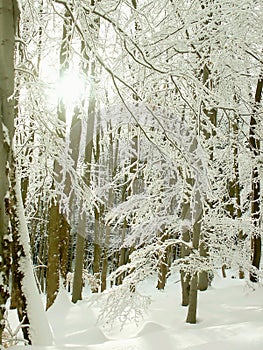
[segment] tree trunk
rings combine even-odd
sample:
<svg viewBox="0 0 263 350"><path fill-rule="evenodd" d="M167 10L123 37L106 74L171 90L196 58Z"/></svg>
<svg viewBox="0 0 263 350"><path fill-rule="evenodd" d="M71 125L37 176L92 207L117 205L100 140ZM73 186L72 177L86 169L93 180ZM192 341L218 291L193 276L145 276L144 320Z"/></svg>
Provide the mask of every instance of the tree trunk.
<svg viewBox="0 0 263 350"><path fill-rule="evenodd" d="M64 234L68 234L69 230L65 228L65 218L64 218L59 205L60 196L57 195L57 199L52 201L50 209L49 222L48 258L47 277L46 289L47 293L47 303L46 308L48 309L54 302L58 293L59 287L60 271L61 241L62 229ZM69 42L72 35L72 21L67 10L64 17L63 30L60 52L60 77L62 77L68 68L69 64L68 62L69 56ZM63 124L63 131L59 130L57 136L63 140L66 147L66 140L63 132L66 130L66 110L64 102L61 100L59 104L58 113L58 118ZM54 171L59 181L62 181L61 166L56 159L54 162ZM64 260L67 253L67 249L63 254ZM68 237L63 237L65 240L65 245L68 240ZM53 188L55 191L55 186L53 183Z"/></svg>
<svg viewBox="0 0 263 350"><path fill-rule="evenodd" d="M160 258L160 260L158 268L158 277L157 288L158 290L162 290L165 288L167 275L168 271L167 264L167 260L166 251L165 253L161 253Z"/></svg>
<svg viewBox="0 0 263 350"><path fill-rule="evenodd" d="M108 253L107 248L104 248L104 254L102 262L101 282L101 292L103 292L107 287L107 282L106 284L107 279L108 263Z"/></svg>
<svg viewBox="0 0 263 350"><path fill-rule="evenodd" d="M201 271L200 273L199 271L198 278L198 290L203 291L207 290L209 283L208 276L208 272L206 271ZM200 254L201 256L201 251Z"/></svg>
<svg viewBox="0 0 263 350"><path fill-rule="evenodd" d="M188 313L186 322L191 323L196 323L197 298L198 292L198 277L199 277L197 272L193 272L195 273L191 276L190 284L189 299ZM193 250L197 250L201 248L199 246L201 234L201 222L203 215L201 200L201 196L198 190L195 194L195 213L201 212L196 216L195 221L193 227L193 231L192 244ZM202 271L198 274L202 273L206 276L207 276L207 272ZM207 289L206 284L204 290Z"/></svg>
<svg viewBox="0 0 263 350"><path fill-rule="evenodd" d="M59 257L60 235L59 233L60 229L60 224L59 220L60 216L58 204L52 202L50 210L49 224L48 245L48 262L46 280L46 290L47 296L46 309L48 309L54 302L56 298L59 288L59 276L60 264Z"/></svg>
<svg viewBox="0 0 263 350"><path fill-rule="evenodd" d="M12 257L13 261L12 272L12 294L13 299L15 296L15 308L16 306L19 321L23 326L22 330L24 338L31 345L30 328L30 324L27 312L27 304L25 296L23 292L23 281L25 272L21 267L21 261L27 259L23 244L21 242L21 233L19 232L20 226L19 218L17 212L17 195L14 190L16 186L14 175L11 177L11 181L12 189L10 190L11 206L11 218L12 236L13 240L12 245Z"/></svg>
<svg viewBox="0 0 263 350"><path fill-rule="evenodd" d="M118 267L122 266L127 263L127 259L126 258L128 249L125 247L121 247L120 249L118 263ZM121 244L123 244L125 237L127 229L127 222L128 221L124 220L123 226L121 229ZM116 285L121 285L125 276L125 274L124 272L118 276L116 281Z"/></svg>
<svg viewBox="0 0 263 350"><path fill-rule="evenodd" d="M45 266L47 259L47 236L46 238L42 230L39 231L42 232L42 233L40 246L38 258L39 258L38 262L40 265L40 267L37 272L37 276L39 283L41 292L44 293L46 293L46 279L45 281L46 273L46 264ZM42 227L42 226L43 225L39 226Z"/></svg>
<svg viewBox="0 0 263 350"><path fill-rule="evenodd" d="M208 109L203 105L203 111L211 125L212 129L210 133L206 128L206 124L203 128L203 132L206 140L210 142L211 145L208 150L210 160L213 161L214 155L214 149L213 142L212 138L216 135L215 129L217 122L217 109L211 108L213 109ZM205 64L204 64L202 77L202 81L205 87L212 90L214 85L210 77L211 73L209 67ZM208 287L208 271L201 271L198 275L198 290L205 291ZM209 253L208 252L208 247L205 243L206 238L201 232L199 252L202 257L207 257Z"/></svg>
<svg viewBox="0 0 263 350"><path fill-rule="evenodd" d="M93 272L94 276L98 277L100 273L101 253L101 247L99 243L94 243L93 267ZM96 293L100 290L99 289L97 286L92 289L92 293Z"/></svg>
<svg viewBox="0 0 263 350"><path fill-rule="evenodd" d="M29 241L29 237L21 194L20 179L16 179L14 173L11 179L12 191L12 201L15 205L12 208L11 214L12 220L13 239L15 244L15 264L17 264L17 269L16 274L17 280L17 284L20 290L19 299L17 302L18 306L18 315L21 322L24 319L23 323L29 324L29 326L24 333L26 339L29 338L33 345L51 345L53 340L53 336L45 314L43 306L37 287L33 271Z"/></svg>
<svg viewBox="0 0 263 350"><path fill-rule="evenodd" d="M68 257L70 230L70 226L67 221L66 217L62 214L60 217L60 229L59 234L60 232L59 241L59 248L60 256L59 254L60 262L60 272L63 283L65 286L67 276L68 268Z"/></svg>
<svg viewBox="0 0 263 350"><path fill-rule="evenodd" d="M263 79L261 77L258 81L255 96L255 106L250 122L250 135L249 139L251 151L252 151L255 159L255 164L252 169L251 188L251 215L252 223L254 226L254 231L252 234L252 266L258 270L260 266L261 252L261 234L259 229L260 223L261 206L260 205L260 177L258 167L256 163L257 159L260 155L260 140L257 134L258 127L259 127L257 119L258 118L257 114L258 110L261 100L263 83ZM250 279L253 283L258 281L258 276L252 271L250 274Z"/></svg>
<svg viewBox="0 0 263 350"><path fill-rule="evenodd" d="M157 289L159 290L163 290L165 288L168 271L167 256L167 252L166 247L164 251L161 247L159 253L158 273ZM161 239L160 245L168 238L167 235L163 235L160 239Z"/></svg>
<svg viewBox="0 0 263 350"><path fill-rule="evenodd" d="M181 284L182 296L182 306L188 306L189 302L190 281L190 277L189 273L184 271L185 270L181 270L180 273ZM190 243L191 237L189 227L182 226L182 241L186 243L187 244L181 244L180 256L182 259L190 255L190 248L188 247L189 241ZM190 220L190 203L184 203L183 205L181 217L182 220Z"/></svg>
<svg viewBox="0 0 263 350"><path fill-rule="evenodd" d="M234 179L228 181L228 194L230 203L227 204L226 208L228 211L230 216L233 220L237 219L241 219L242 215L241 208L241 195L240 191L239 172L239 166L238 159L239 155L238 140L239 127L238 122L238 116L234 115L234 120L231 126L233 131L233 146L232 144L233 152L233 161ZM236 239L237 249L242 248L243 240L244 242L245 237L242 230L239 230ZM244 272L241 265L239 271L239 277L244 279ZM231 132L231 129L228 131Z"/></svg>
<svg viewBox="0 0 263 350"><path fill-rule="evenodd" d="M198 276L196 272L191 278L190 284L189 301L188 312L186 322L188 323L195 324L196 322L197 301L198 280Z"/></svg>
<svg viewBox="0 0 263 350"><path fill-rule="evenodd" d="M83 278L83 272L84 254L85 240L83 236L79 234L77 235L76 254L75 263L74 274L73 285L72 298L72 302L75 303L79 300L82 300L82 296Z"/></svg>
<svg viewBox="0 0 263 350"><path fill-rule="evenodd" d="M182 303L181 301L182 306L187 306L189 305L189 301L190 285L190 274L185 272L186 271L181 271L180 274L181 281L182 295Z"/></svg>
<svg viewBox="0 0 263 350"><path fill-rule="evenodd" d="M18 5L16 0L0 0L0 177L1 181L0 190L0 273L1 276L0 281L0 344L2 344L2 334L4 327L4 316L6 307L6 303L9 296L9 273L11 260L9 221L10 208L9 197L9 170L11 163L11 145L14 133L14 99L8 99L14 94L14 55L16 28L19 14Z"/></svg>
<svg viewBox="0 0 263 350"><path fill-rule="evenodd" d="M82 48L83 54L90 66L90 74L89 78L91 83L90 89L90 93L88 110L88 114L86 140L85 156L86 171L84 177L85 182L88 187L90 186L91 174L91 167L93 144L94 131L95 119L96 99L95 68L95 62L89 57L85 47L84 43L82 43ZM72 301L75 302L82 299L82 276L84 257L84 250L85 244L83 235L87 234L86 233L86 220L85 215L82 219L80 218L81 223L78 227L83 226L80 230L84 232L79 232L77 236L77 244L75 266L74 272L73 289ZM88 77L87 68L85 71Z"/></svg>
<svg viewBox="0 0 263 350"><path fill-rule="evenodd" d="M107 224L105 230L105 234L104 253L102 265L101 280L101 292L103 292L107 287L106 281L108 269L108 249L110 241L110 234L111 230L110 225ZM108 203L109 207L111 207L113 203L113 192L111 189L109 192L109 196Z"/></svg>
<svg viewBox="0 0 263 350"><path fill-rule="evenodd" d="M182 306L188 306L189 302L190 281L190 277L189 273L184 271L185 270L181 270L180 273L181 284L182 294ZM181 258L185 258L186 257L190 254L190 250L187 245L183 244L181 246ZM190 241L190 234L189 230L187 230L182 232L182 240L187 243L191 242ZM187 204L184 209L187 210L186 208ZM185 230L185 228L182 229Z"/></svg>

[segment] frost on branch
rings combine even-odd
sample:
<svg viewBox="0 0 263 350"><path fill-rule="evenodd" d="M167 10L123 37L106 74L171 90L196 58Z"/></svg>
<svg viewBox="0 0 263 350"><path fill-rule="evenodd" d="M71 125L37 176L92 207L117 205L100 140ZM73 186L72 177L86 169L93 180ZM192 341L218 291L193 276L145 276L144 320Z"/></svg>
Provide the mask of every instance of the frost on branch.
<svg viewBox="0 0 263 350"><path fill-rule="evenodd" d="M113 325L116 320L122 329L128 322L135 322L137 325L144 316L150 304L151 300L149 296L143 295L138 291L139 284L148 277L154 274L157 269L158 261L158 256L157 252L158 244L154 243L137 250L131 254L129 263L120 267L109 276L109 282L115 280L123 274L126 274L122 284L114 287L98 296L96 300L101 309L99 320L106 326L109 325Z"/></svg>
<svg viewBox="0 0 263 350"><path fill-rule="evenodd" d="M109 282L112 282L122 275L126 275L121 285L112 288L97 296L95 300L101 308L101 311L99 319L105 325L113 325L116 320L122 329L125 325L125 324L132 321L138 324L139 322L144 316L151 302L150 296L142 295L139 291L140 283L148 277L155 275L162 255L160 252L165 251L168 246L179 243L179 240L174 239L163 241L157 240L153 243L139 248L130 255L130 262L120 267L109 276Z"/></svg>
<svg viewBox="0 0 263 350"><path fill-rule="evenodd" d="M102 294L96 298L98 303L101 307L101 311L99 317L99 321L106 327L112 327L117 321L121 329L127 324L134 322L138 325L143 318L149 306L151 301L150 297L141 294L135 289L134 285L129 282L125 279L123 284L114 287L106 291Z"/></svg>
<svg viewBox="0 0 263 350"><path fill-rule="evenodd" d="M28 345L26 340L21 337L20 336L20 332L22 327L26 327L28 325L23 325L23 319L18 325L15 329L12 329L8 319L8 313L6 312L4 316L4 320L5 326L3 333L3 340L2 338L3 346L4 348L8 348L12 346L19 345L19 344Z"/></svg>
<svg viewBox="0 0 263 350"><path fill-rule="evenodd" d="M82 278L85 284L86 284L86 281L90 287L91 290L98 290L101 284L100 273L96 273L92 274L86 269L83 269ZM72 290L73 283L74 277L74 273L70 272L67 273L66 281L66 285L68 289L68 290Z"/></svg>

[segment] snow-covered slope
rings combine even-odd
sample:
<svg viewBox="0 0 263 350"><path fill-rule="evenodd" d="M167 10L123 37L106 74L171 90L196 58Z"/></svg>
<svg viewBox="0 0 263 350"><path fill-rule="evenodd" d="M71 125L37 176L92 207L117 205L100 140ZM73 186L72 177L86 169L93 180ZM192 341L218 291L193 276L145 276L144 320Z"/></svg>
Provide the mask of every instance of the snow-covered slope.
<svg viewBox="0 0 263 350"><path fill-rule="evenodd" d="M196 350L263 350L263 287L257 286L253 289L247 282L229 277L226 280L217 275L208 291L199 293L198 314L198 322L195 326L184 323L187 309L180 306L180 284L176 277L170 278L165 291L159 291L155 289L156 280L145 282L141 289L144 293L150 294L153 301L144 319L138 327L134 324L127 325L121 332L117 326L110 330L97 324L98 309L91 305L85 299L75 305L71 303L67 292L61 291L54 306L48 310L48 318L52 326L55 337L55 345L50 347L32 347L27 349L38 350L63 350L67 349L86 350L175 350L183 349ZM14 350L24 349L24 346L13 346Z"/></svg>

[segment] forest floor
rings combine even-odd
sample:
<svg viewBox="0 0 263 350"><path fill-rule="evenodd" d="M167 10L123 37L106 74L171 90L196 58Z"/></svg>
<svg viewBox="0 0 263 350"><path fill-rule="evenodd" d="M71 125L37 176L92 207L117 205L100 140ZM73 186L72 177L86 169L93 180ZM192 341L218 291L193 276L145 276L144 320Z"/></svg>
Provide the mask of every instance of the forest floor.
<svg viewBox="0 0 263 350"><path fill-rule="evenodd" d="M144 318L137 326L132 322L124 327L122 331L116 325L110 329L101 325L96 321L99 310L98 306L92 305L84 299L76 304L70 303L70 297L64 290L60 292L54 305L48 310L47 315L54 333L54 346L44 347L37 346L27 347L28 350L113 350L178 350L182 349L201 350L249 350L263 350L263 286L251 284L244 280L233 279L229 271L229 276L224 279L219 275L214 278L211 288L204 292L199 292L198 299L198 317L197 324L191 325L185 323L187 308L180 306L181 290L177 275L170 277L165 291L159 291L155 288L156 280L149 280L140 287L144 293L151 296L152 302L149 309ZM16 350L21 350L26 348L18 345L10 348Z"/></svg>

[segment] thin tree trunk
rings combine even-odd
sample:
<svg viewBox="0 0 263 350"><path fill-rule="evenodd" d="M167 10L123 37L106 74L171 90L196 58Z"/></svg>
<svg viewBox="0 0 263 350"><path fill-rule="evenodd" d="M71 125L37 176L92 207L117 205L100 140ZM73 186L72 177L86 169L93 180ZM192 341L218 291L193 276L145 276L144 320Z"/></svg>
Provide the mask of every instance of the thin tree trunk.
<svg viewBox="0 0 263 350"><path fill-rule="evenodd" d="M86 171L84 177L85 182L88 187L90 186L91 176L91 167L93 144L95 119L96 103L96 85L95 81L96 73L96 62L94 57L92 57L92 52L88 52L84 42L83 41L81 45L82 49L82 53L86 61L85 66L83 70L89 79L90 81L90 92L88 110L87 130L86 137L86 144L84 160L86 165ZM77 233L77 245L78 249L76 251L76 262L74 272L73 289L74 299L72 295L72 301L77 302L78 298L81 300L82 288L82 274L84 258L84 249L85 245L83 239L83 235L86 230L86 217L85 213L80 226L84 226L80 229L85 231ZM94 25L97 27L95 29L98 36L99 30L99 18L94 19L94 24L89 25L94 29ZM94 4L94 1L91 2Z"/></svg>
<svg viewBox="0 0 263 350"><path fill-rule="evenodd" d="M195 324L196 322L197 303L198 283L198 276L196 272L193 276L191 276L190 284L189 299L189 304L187 317L186 322L188 323Z"/></svg>
<svg viewBox="0 0 263 350"><path fill-rule="evenodd" d="M99 281L100 280L100 276L101 254L101 231L102 227L101 222L101 217L103 210L101 205L100 207L102 208L95 207L94 210L94 216L95 220L94 225L94 234L93 255L93 273L95 278ZM100 159L100 125L98 125L96 129L97 129L96 134L95 150L94 155L94 161L98 166ZM97 285L91 288L93 293L97 293L99 290L99 286Z"/></svg>
<svg viewBox="0 0 263 350"><path fill-rule="evenodd" d="M47 300L46 305L47 310L54 302L56 298L59 288L59 273L60 267L59 256L60 236L59 232L60 228L59 215L60 217L58 204L52 202L50 210L49 221L49 226L48 231L49 229L48 240L48 261L46 281Z"/></svg>
<svg viewBox="0 0 263 350"><path fill-rule="evenodd" d="M65 285L67 276L68 268L68 250L69 242L70 230L70 226L65 216L61 214L60 219L60 232L59 230L60 236L60 244L59 248L60 256L59 254L60 262L60 272L62 279L64 285Z"/></svg>
<svg viewBox="0 0 263 350"><path fill-rule="evenodd" d="M196 272L191 276L190 281L189 298L188 313L186 322L189 323L196 323L197 300L198 290L198 281L199 277L197 272ZM203 212L201 211L200 215L197 217L193 227L193 232L192 245L194 250L198 250L199 246L200 239L201 233L201 219L203 215ZM198 193L196 194L196 198L197 208L200 204L201 206L200 199L200 194Z"/></svg>
<svg viewBox="0 0 263 350"><path fill-rule="evenodd" d="M222 270L222 274L223 278L226 278L227 277L226 272L226 266L227 265L223 264L221 270Z"/></svg>
<svg viewBox="0 0 263 350"><path fill-rule="evenodd" d="M181 280L182 298L182 303L181 301L182 306L188 306L189 302L190 281L190 275L189 273L184 271L185 270L181 270L180 273ZM181 246L181 258L185 258L186 257L190 254L190 250L187 245L183 244ZM190 234L189 230L187 230L182 233L182 240L187 243L191 242L190 241Z"/></svg>
<svg viewBox="0 0 263 350"><path fill-rule="evenodd" d="M181 284L182 296L182 303L181 301L182 306L188 306L189 302L190 280L190 275L189 273L184 271L185 270L181 270L180 273ZM191 240L191 236L190 232L189 227L182 226L182 233L181 235L182 241L186 243L187 244L181 244L180 255L182 259L190 255L190 249L188 245L189 244ZM190 221L191 217L190 208L190 202L188 202L183 204L183 206L181 216L182 221ZM190 178L186 181L190 184Z"/></svg>
<svg viewBox="0 0 263 350"><path fill-rule="evenodd" d="M107 287L107 281L108 263L108 258L109 260L108 254L108 250L105 246L104 251L102 263L101 281L101 292L103 292ZM106 230L106 235L108 234L107 231L107 227Z"/></svg>
<svg viewBox="0 0 263 350"><path fill-rule="evenodd" d="M108 269L108 251L110 240L110 236L111 228L109 224L107 224L105 230L105 237L104 250L104 254L102 263L101 282L101 292L103 292L107 287L106 281ZM109 208L111 208L113 204L114 195L112 189L110 189L109 194L108 204Z"/></svg>
<svg viewBox="0 0 263 350"><path fill-rule="evenodd" d="M254 227L254 232L252 232L252 266L258 270L260 266L261 252L261 236L259 228L260 224L261 205L260 204L260 179L259 172L257 164L255 164L252 169L251 184L251 215L252 223ZM253 153L256 162L259 155L260 157L260 142L258 134L257 136L258 124L258 118L257 114L259 106L261 101L262 93L263 81L262 76L258 81L255 96L255 107L252 115L250 121L250 137L249 139L251 150ZM258 276L254 272L250 272L250 279L253 283L258 281Z"/></svg>
<svg viewBox="0 0 263 350"><path fill-rule="evenodd" d="M74 274L73 285L72 298L72 302L75 303L79 300L82 300L82 296L83 278L83 274L84 256L85 240L83 236L79 234L77 236L76 254L75 263Z"/></svg>
<svg viewBox="0 0 263 350"><path fill-rule="evenodd" d="M158 290L162 290L165 288L168 271L167 258L167 253L166 248L164 252L161 246L159 253L158 275L157 288ZM167 235L163 235L161 238L160 246L161 245L162 247L162 243L167 239Z"/></svg>
<svg viewBox="0 0 263 350"><path fill-rule="evenodd" d="M66 228L65 219L60 211L59 202L60 199L58 195L56 199L52 201L50 209L49 224L48 257L47 280L46 286L47 298L47 303L46 307L47 309L54 303L59 289L61 248L64 244L61 240L62 229L63 234L68 234L70 229ZM69 56L69 42L72 35L72 20L67 10L64 17L63 30L60 52L60 77L62 77L68 68L69 64L68 62ZM65 132L66 124L66 111L64 101L61 101L58 109L58 118L63 124ZM54 172L58 177L59 181L61 181L61 167L57 160L54 161ZM66 144L64 133L60 131L58 133L58 137ZM65 243L68 241L68 237L62 237L65 239ZM64 254L67 254L67 249L63 254L63 259L65 260Z"/></svg>
<svg viewBox="0 0 263 350"><path fill-rule="evenodd" d="M213 109L207 109L204 105L203 111L211 125L212 129L210 133L204 126L203 131L206 141L210 141L211 145L209 148L209 157L211 161L213 161L214 155L214 150L213 141L210 139L216 135L215 129L217 122L217 109L211 108ZM211 90L213 89L213 82L210 78L211 73L209 68L205 63L204 65L202 75L202 81L205 87ZM208 288L208 271L201 271L198 275L198 288L201 292ZM205 241L206 237L205 235L201 233L199 251L201 256L206 258L208 255L208 247Z"/></svg>
<svg viewBox="0 0 263 350"><path fill-rule="evenodd" d="M166 252L160 254L160 260L158 270L158 277L157 288L158 290L162 290L165 288L167 276L168 271L167 264L167 259Z"/></svg>
<svg viewBox="0 0 263 350"><path fill-rule="evenodd" d="M109 224L106 224L105 230L105 234L104 251L102 263L101 282L101 292L103 292L107 287L107 283L108 263L109 258L108 253L109 246L110 242L110 238L111 228ZM114 143L112 132L110 132L110 136L109 155L108 169L111 179L113 179L115 175L115 171L116 171L115 165L117 162L117 153L115 153L115 157L114 159L113 145L113 141ZM109 210L111 209L114 203L114 193L112 188L109 189L107 208ZM109 123L109 128L111 131L111 123Z"/></svg>
<svg viewBox="0 0 263 350"><path fill-rule="evenodd" d="M226 208L229 212L230 217L233 219L241 219L242 215L241 208L241 196L240 192L239 171L239 167L238 158L239 154L238 147L238 134L239 130L238 121L238 116L234 115L234 120L231 126L233 131L233 161L234 179L228 182L228 194L230 198L230 203L227 204ZM242 230L239 231L236 238L237 249L241 248L241 246L245 238ZM239 277L244 279L244 271L240 265L239 272Z"/></svg>
<svg viewBox="0 0 263 350"><path fill-rule="evenodd" d="M127 252L127 248L125 247L121 247L120 249L118 263L118 267L122 266L127 263L126 258ZM123 244L127 229L127 222L125 219L122 227L121 230L121 244ZM125 276L125 274L124 272L118 276L116 281L116 285L118 285L122 284L123 280Z"/></svg>
<svg viewBox="0 0 263 350"><path fill-rule="evenodd" d="M77 241L76 256L74 272L73 289L72 301L75 302L82 299L82 275L84 259L84 250L85 244L84 235L86 224L86 217L85 213L83 219L82 217L82 222L79 226L79 229L82 224L83 228L80 230L84 232L82 232L77 234ZM95 91L93 91L91 98L90 96L88 115L87 130L87 134L86 139L87 141L85 153L85 161L86 167L85 182L87 186L90 186L91 172L92 151L93 145L93 137L95 118ZM93 69L93 76L95 73L95 66ZM95 89L91 86L91 90Z"/></svg>
<svg viewBox="0 0 263 350"><path fill-rule="evenodd" d="M47 239L44 234L40 229L40 232L42 232L41 241L41 249L40 249L38 257L39 257L38 263L39 263L41 267L38 269L37 273L37 277L39 282L40 288L42 293L46 293L46 283L45 285L46 279L45 280L46 272L46 264L45 266L47 259Z"/></svg>
<svg viewBox="0 0 263 350"><path fill-rule="evenodd" d="M99 278L98 277L100 273L101 251L100 238L100 213L98 209L96 207L95 210L95 215L94 232L94 236L93 255L93 273L95 278ZM95 293L96 293L100 290L99 289L97 285L96 287L92 288L92 292Z"/></svg>

